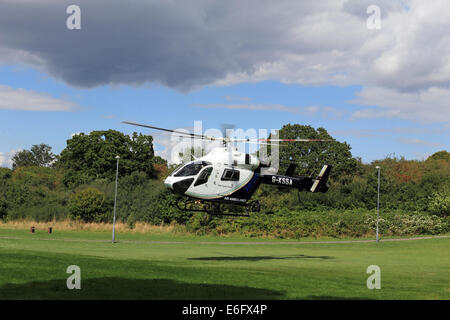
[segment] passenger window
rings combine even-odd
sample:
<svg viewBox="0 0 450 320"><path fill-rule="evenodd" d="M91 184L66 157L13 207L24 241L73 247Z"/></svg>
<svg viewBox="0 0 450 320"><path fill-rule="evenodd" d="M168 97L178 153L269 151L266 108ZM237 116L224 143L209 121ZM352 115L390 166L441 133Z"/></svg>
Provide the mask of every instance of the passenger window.
<svg viewBox="0 0 450 320"><path fill-rule="evenodd" d="M240 174L239 170L229 169L225 169L221 179L223 181L239 181L240 175Z"/></svg>
<svg viewBox="0 0 450 320"><path fill-rule="evenodd" d="M213 168L212 167L208 167L204 169L203 170L199 175L199 176L194 184L194 186L197 186L203 184L207 182L211 174Z"/></svg>

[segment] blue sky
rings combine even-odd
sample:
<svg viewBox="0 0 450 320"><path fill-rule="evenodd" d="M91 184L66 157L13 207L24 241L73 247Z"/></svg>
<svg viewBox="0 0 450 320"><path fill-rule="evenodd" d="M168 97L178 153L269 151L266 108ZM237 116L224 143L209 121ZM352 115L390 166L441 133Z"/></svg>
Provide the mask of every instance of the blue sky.
<svg viewBox="0 0 450 320"><path fill-rule="evenodd" d="M284 84L277 81L265 81L257 83L247 83L225 86L208 86L186 93L161 86L143 86L135 87L122 85L117 87L105 86L88 89L79 89L68 86L51 78L47 74L25 67L2 66L0 70L0 83L14 88L21 88L47 94L51 97L73 102L78 106L70 111L44 111L0 110L0 152L6 153L21 149L29 149L33 144L46 143L53 147L54 152L58 153L66 146L66 141L74 133L113 129L128 133L135 131L152 134L152 131L128 126L119 122L127 120L169 128L193 127L195 121L202 120L204 130L221 127L222 123L230 123L245 130L252 128L259 129L277 129L288 123L296 123L326 128L337 140L348 142L352 147L353 156L361 157L365 163L393 154L411 159L417 159L446 148L448 141L448 129L439 124L423 124L411 121L392 118L370 119L353 119L352 114L357 110L365 108L348 102L355 98L355 93L361 90L360 86L339 87L335 86L305 86L294 84ZM293 109L311 106L322 108L334 108L323 111L298 113L279 110L262 110L228 109L226 105L282 105ZM157 145L156 150L163 151L164 145ZM216 108L207 108L212 104L221 105Z"/></svg>
<svg viewBox="0 0 450 320"><path fill-rule="evenodd" d="M80 0L82 29L68 31L65 25L67 1L57 2L20 0L5 3L0 15L0 166L9 166L11 157L17 150L28 149L34 144L45 143L51 145L55 153L59 153L73 133L112 129L128 133L135 131L153 134L154 132L121 124L125 120L176 129L193 127L195 121L202 120L203 129L220 128L223 122L244 129L277 129L290 122L326 128L336 140L350 143L354 155L367 162L394 154L409 159L423 159L437 151L447 150L450 132L450 50L446 35L441 33L449 24L445 11L436 6L427 9L420 1L378 1L382 13L380 30L368 30L365 1L348 0L336 1L267 3L262 5L257 1L220 3L195 1L189 6L181 1L174 7L165 2L132 0L133 5L125 6L120 2L92 2ZM166 138L155 136L157 152L165 157ZM122 25L115 25L119 16ZM103 9L113 3L110 10ZM264 23L270 18L274 23Z"/></svg>

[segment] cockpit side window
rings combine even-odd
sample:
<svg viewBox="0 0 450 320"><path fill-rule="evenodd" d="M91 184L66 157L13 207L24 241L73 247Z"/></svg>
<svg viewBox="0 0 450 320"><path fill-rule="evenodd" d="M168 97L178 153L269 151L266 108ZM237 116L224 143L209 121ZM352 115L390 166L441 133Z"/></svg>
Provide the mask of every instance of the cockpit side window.
<svg viewBox="0 0 450 320"><path fill-rule="evenodd" d="M197 175L203 167L208 166L206 165L211 165L211 163L204 161L200 161L196 162L192 162L187 164L176 172L174 175L176 177L190 176Z"/></svg>

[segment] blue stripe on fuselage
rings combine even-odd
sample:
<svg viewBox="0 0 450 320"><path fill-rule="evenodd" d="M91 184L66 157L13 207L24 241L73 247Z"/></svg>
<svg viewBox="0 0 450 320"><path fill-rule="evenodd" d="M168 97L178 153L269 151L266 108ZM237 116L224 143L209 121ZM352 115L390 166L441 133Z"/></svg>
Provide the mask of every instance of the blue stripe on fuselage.
<svg viewBox="0 0 450 320"><path fill-rule="evenodd" d="M255 185L257 181L259 176L258 174L254 174L254 176L252 178L247 184L244 188L247 193L251 193L250 192Z"/></svg>
<svg viewBox="0 0 450 320"><path fill-rule="evenodd" d="M227 196L218 199L214 199L211 201L223 201L225 202L239 204L243 204L247 202L250 198L254 192L261 181L260 176L259 174L254 174L247 184L235 192Z"/></svg>

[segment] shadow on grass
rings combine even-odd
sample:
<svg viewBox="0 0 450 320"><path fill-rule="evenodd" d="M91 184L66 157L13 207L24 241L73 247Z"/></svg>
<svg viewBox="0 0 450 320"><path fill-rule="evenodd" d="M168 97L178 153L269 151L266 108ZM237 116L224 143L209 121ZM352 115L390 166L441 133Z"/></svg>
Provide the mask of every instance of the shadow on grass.
<svg viewBox="0 0 450 320"><path fill-rule="evenodd" d="M204 257L192 258L188 258L188 260L209 261L251 261L272 260L276 260L299 259L324 259L322 260L331 259L335 259L335 257L327 256L312 256L306 255L300 254L302 255L284 256L232 256L210 257Z"/></svg>
<svg viewBox="0 0 450 320"><path fill-rule="evenodd" d="M66 279L27 283L23 284L6 284L0 288L0 300L7 299L38 299L42 300L49 299L141 299L164 300L203 299L201 300L216 299L222 300L231 299L283 299L283 293L278 291L264 289L215 284L205 284L187 283L166 279L134 279L112 278L101 278L85 279L81 278L81 289L68 290L66 284Z"/></svg>

